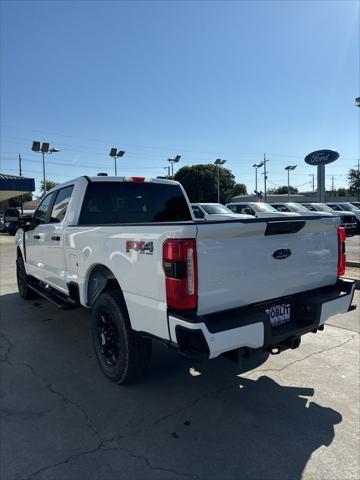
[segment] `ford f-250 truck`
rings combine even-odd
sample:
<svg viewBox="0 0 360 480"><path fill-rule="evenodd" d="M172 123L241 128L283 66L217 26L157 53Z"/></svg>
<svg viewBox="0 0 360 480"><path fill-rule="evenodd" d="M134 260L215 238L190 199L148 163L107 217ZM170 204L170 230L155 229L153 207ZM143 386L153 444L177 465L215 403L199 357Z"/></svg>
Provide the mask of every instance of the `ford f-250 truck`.
<svg viewBox="0 0 360 480"><path fill-rule="evenodd" d="M92 309L92 335L96 355L103 373L113 382L126 383L141 378L149 363L153 338L160 340L183 355L195 359L213 358L225 353L258 350L279 353L285 349L298 347L302 335L323 329L324 323L330 316L350 310L355 282L341 278L345 269L345 235L337 217L321 216L239 219L209 222L195 222L185 190L177 182L158 179L83 176L53 189L43 198L30 223L16 233L17 257L17 279L20 296L26 300L39 294L63 308L87 307Z"/></svg>

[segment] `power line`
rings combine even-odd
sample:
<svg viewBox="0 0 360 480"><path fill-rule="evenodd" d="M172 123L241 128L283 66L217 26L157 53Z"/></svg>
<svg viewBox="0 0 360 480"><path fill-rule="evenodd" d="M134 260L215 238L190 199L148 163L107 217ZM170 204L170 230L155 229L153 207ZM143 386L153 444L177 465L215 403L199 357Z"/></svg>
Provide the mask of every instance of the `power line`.
<svg viewBox="0 0 360 480"><path fill-rule="evenodd" d="M127 143L122 141L121 144L128 147L132 147L148 149L168 151L171 150L176 150L184 152L214 155L218 155L220 152L226 155L233 155L256 156L262 156L263 152L227 152L220 149L217 151L199 150L195 149L195 150L186 148L170 146L163 146L145 145L133 143ZM57 132L52 132L43 130L12 126L11 125L3 124L3 126L12 129L40 133L50 135L60 136L68 138L72 138L89 142L106 144L113 142L115 139L100 139L75 136ZM299 159L303 159L305 155L301 154L296 155L292 154L269 152L269 156ZM351 160L358 160L355 158Z"/></svg>

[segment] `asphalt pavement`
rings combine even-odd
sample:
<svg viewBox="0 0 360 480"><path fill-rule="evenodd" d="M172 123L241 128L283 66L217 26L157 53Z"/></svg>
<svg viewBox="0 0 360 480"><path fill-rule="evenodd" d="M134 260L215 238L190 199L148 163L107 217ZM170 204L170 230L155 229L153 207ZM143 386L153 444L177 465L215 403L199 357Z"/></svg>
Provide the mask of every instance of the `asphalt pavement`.
<svg viewBox="0 0 360 480"><path fill-rule="evenodd" d="M359 311L333 317L323 332L305 335L299 349L270 357L267 362L254 367L258 358L238 365L224 358L197 364L186 362L160 345L155 345L150 375L142 383L124 387L114 385L104 378L99 369L92 349L88 310L61 311L44 300L22 301L18 295L15 280L14 238L0 235L1 297L1 400L0 475L3 480L96 480L169 480L183 478L202 480L234 479L269 480L308 480L323 479L356 480L360 478L359 455ZM357 290L355 302L360 303Z"/></svg>

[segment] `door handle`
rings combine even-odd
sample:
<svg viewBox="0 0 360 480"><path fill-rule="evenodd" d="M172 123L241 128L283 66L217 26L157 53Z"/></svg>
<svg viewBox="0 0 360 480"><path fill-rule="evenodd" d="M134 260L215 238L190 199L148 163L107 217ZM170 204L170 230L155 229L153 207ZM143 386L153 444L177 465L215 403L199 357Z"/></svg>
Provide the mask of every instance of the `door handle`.
<svg viewBox="0 0 360 480"><path fill-rule="evenodd" d="M34 235L33 237L34 239L38 239L39 240L40 239L40 235Z"/></svg>
<svg viewBox="0 0 360 480"><path fill-rule="evenodd" d="M60 236L53 236L52 235L51 240L56 241L60 241Z"/></svg>

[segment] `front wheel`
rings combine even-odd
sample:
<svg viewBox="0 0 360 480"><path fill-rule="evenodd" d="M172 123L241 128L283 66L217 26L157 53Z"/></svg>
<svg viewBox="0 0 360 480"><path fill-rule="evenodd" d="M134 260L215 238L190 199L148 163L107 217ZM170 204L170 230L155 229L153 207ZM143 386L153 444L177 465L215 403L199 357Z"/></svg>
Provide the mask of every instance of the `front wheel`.
<svg viewBox="0 0 360 480"><path fill-rule="evenodd" d="M142 337L136 332L132 330L123 296L119 290L112 290L101 294L96 301L92 311L92 335L95 352L101 369L105 376L112 381L119 384L124 384L133 382L141 378L145 373L149 365L151 356L151 340Z"/></svg>

